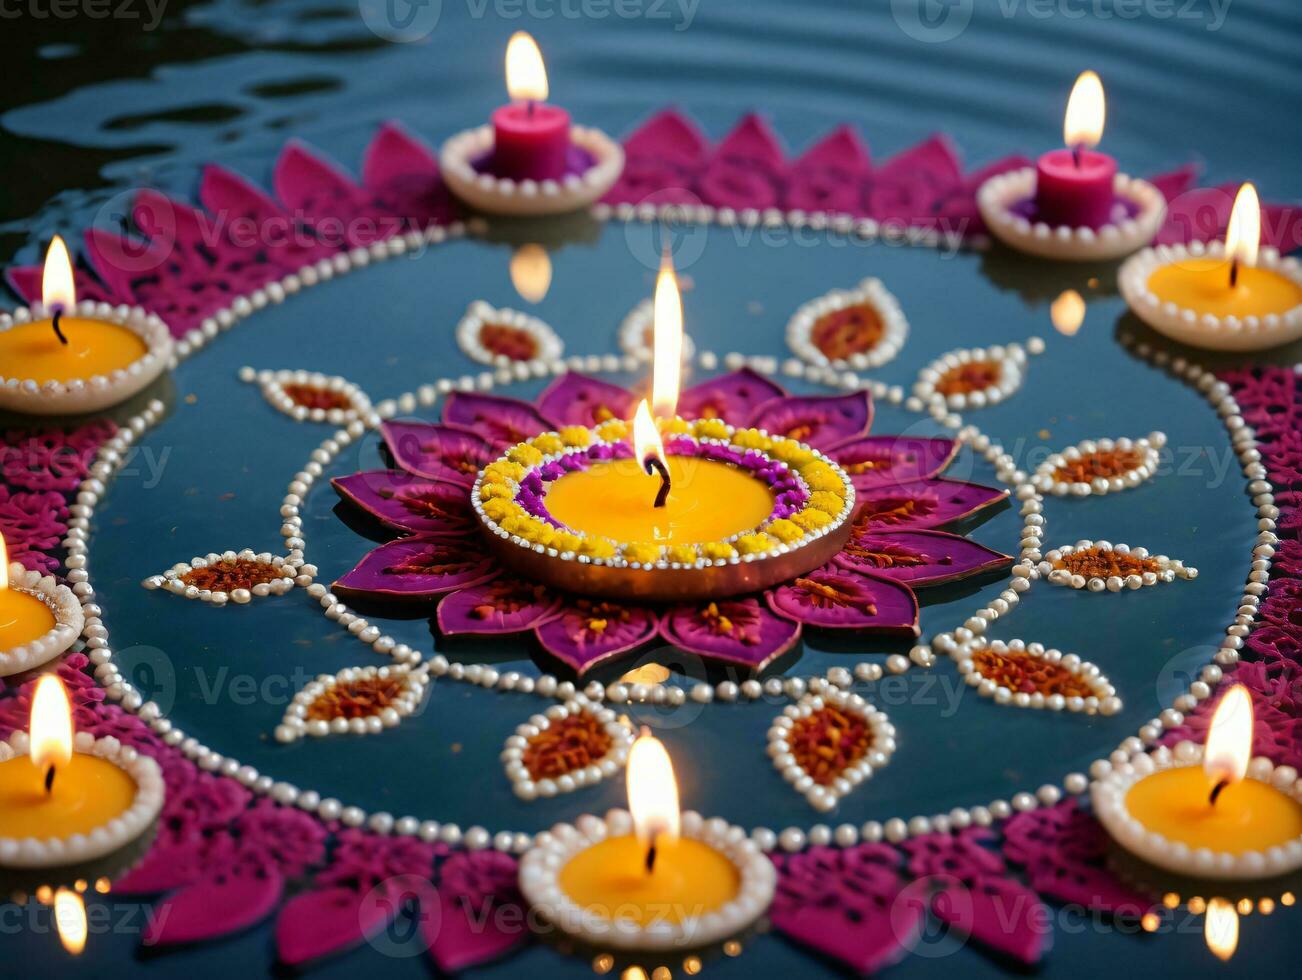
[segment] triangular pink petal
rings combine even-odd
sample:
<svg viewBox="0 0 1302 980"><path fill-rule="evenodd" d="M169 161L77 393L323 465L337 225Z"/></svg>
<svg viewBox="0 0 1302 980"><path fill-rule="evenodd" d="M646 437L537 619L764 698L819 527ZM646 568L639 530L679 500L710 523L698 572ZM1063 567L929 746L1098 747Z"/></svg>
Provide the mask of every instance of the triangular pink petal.
<svg viewBox="0 0 1302 980"><path fill-rule="evenodd" d="M279 209L271 198L260 188L234 172L218 165L210 165L204 168L200 186L199 197L205 208L215 215L267 217L280 214Z"/></svg>
<svg viewBox="0 0 1302 980"><path fill-rule="evenodd" d="M347 176L312 152L303 143L292 139L283 149L273 171L273 188L277 197L284 207L291 210L311 208L323 200L337 199L350 200L358 197L358 189Z"/></svg>
<svg viewBox="0 0 1302 980"><path fill-rule="evenodd" d="M537 399L538 408L542 415L562 425L592 426L613 418L626 420L632 417L634 409L634 397L627 389L590 376L571 371L554 380Z"/></svg>
<svg viewBox="0 0 1302 980"><path fill-rule="evenodd" d="M39 301L41 297L43 267L39 266L11 266L6 271L6 279L13 291L29 304Z"/></svg>
<svg viewBox="0 0 1302 980"><path fill-rule="evenodd" d="M816 903L784 903L771 911L770 917L773 927L796 942L841 962L863 975L872 974L902 959L918 942L925 921L926 907L921 895L914 890L902 888L885 895L859 895L859 901L872 903L872 909L856 915L837 914L838 909L835 903L829 907Z"/></svg>
<svg viewBox="0 0 1302 980"><path fill-rule="evenodd" d="M651 611L637 607L580 601L567 604L555 618L535 628L535 635L546 651L572 668L581 675L594 666L627 653L641 646L657 634L658 619Z"/></svg>
<svg viewBox="0 0 1302 980"><path fill-rule="evenodd" d="M667 161L679 167L687 168L703 166L710 149L710 143L691 120L676 110L667 109L653 116L635 130L624 142L625 153L631 158L641 156Z"/></svg>
<svg viewBox="0 0 1302 980"><path fill-rule="evenodd" d="M507 914L495 903L491 906L485 901L473 901L468 897L445 894L441 888L435 898L426 900L436 902L436 910L426 909L421 918L421 929L431 957L442 973L451 974L501 958L524 943L531 936L523 909L516 909L514 914Z"/></svg>
<svg viewBox="0 0 1302 980"><path fill-rule="evenodd" d="M168 243L152 239L147 241L128 238L96 228L87 230L85 238L88 256L97 273L112 293L125 299L133 295L132 280L137 277L158 272L168 261L170 250ZM79 288L79 296L84 295Z"/></svg>
<svg viewBox="0 0 1302 980"><path fill-rule="evenodd" d="M204 869L193 845L187 842L177 844L155 843L140 863L120 879L113 882L113 892L117 895L146 895L163 893L192 884L204 877Z"/></svg>
<svg viewBox="0 0 1302 980"><path fill-rule="evenodd" d="M779 171L784 165L784 153L780 140L763 116L751 112L743 118L715 149L715 159L736 162L744 162L749 165Z"/></svg>
<svg viewBox="0 0 1302 980"><path fill-rule="evenodd" d="M840 125L812 146L794 162L791 169L794 174L814 170L835 170L851 176L867 172L871 167L869 149L852 125Z"/></svg>
<svg viewBox="0 0 1302 980"><path fill-rule="evenodd" d="M438 173L437 157L427 145L410 134L396 122L386 122L378 131L365 151L362 170L364 186L376 190L395 180L409 180L414 177L436 177Z"/></svg>
<svg viewBox="0 0 1302 980"><path fill-rule="evenodd" d="M970 884L954 882L940 891L933 899L932 910L940 920L962 935L969 936L980 944L1027 965L1037 964L1047 950L1052 933L1048 910L1034 892L1010 878L977 878Z"/></svg>
<svg viewBox="0 0 1302 980"><path fill-rule="evenodd" d="M1027 868L1031 886L1040 894L1064 903L1089 909L1138 919L1153 907L1154 901L1151 897L1124 884L1112 874L1101 868L1068 859L1061 859L1051 863L1038 864Z"/></svg>
<svg viewBox="0 0 1302 980"><path fill-rule="evenodd" d="M962 178L962 168L959 154L948 136L936 134L919 143L896 154L879 166L874 175L879 179L892 179L906 176L924 180L936 187L946 187L959 183Z"/></svg>
<svg viewBox="0 0 1302 980"><path fill-rule="evenodd" d="M1197 164L1191 163L1171 171L1149 177L1148 181L1158 189L1168 201L1172 200L1192 188L1197 179L1201 168Z"/></svg>
<svg viewBox="0 0 1302 980"><path fill-rule="evenodd" d="M677 606L664 615L661 632L668 642L710 661L729 663L757 673L793 648L801 635L801 624L776 614L754 597L742 597L695 605Z"/></svg>
<svg viewBox="0 0 1302 980"><path fill-rule="evenodd" d="M383 900L372 900L370 896L345 886L308 891L293 897L283 906L276 922L275 937L279 962L289 966L299 966L353 948L381 930L394 916L396 908L393 903Z"/></svg>
<svg viewBox="0 0 1302 980"><path fill-rule="evenodd" d="M156 905L150 914L142 939L145 946L171 946L226 937L251 927L270 914L279 902L284 882L274 870L260 873L251 872L204 880L184 888Z"/></svg>

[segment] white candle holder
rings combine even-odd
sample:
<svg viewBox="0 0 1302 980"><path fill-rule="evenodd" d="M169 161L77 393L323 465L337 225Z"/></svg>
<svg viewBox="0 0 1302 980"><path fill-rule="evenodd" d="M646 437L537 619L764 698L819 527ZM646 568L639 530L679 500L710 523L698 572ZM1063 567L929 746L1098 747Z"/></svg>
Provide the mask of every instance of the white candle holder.
<svg viewBox="0 0 1302 980"><path fill-rule="evenodd" d="M1099 261L1120 258L1150 243L1161 228L1166 214L1166 199L1155 186L1141 179L1118 173L1114 179L1114 195L1135 204L1138 213L1118 223L1109 223L1098 228L1055 226L1039 221L1034 222L1012 211L1015 205L1035 196L1037 176L1035 168L1029 167L991 177L977 191L977 205L988 230L1008 246L1033 255L1067 261Z"/></svg>
<svg viewBox="0 0 1302 980"><path fill-rule="evenodd" d="M74 737L73 752L97 757L122 769L137 785L136 797L127 810L86 834L77 833L67 837L22 838L0 837L0 867L8 869L37 869L58 868L103 858L126 847L147 832L161 811L165 794L165 786L161 770L155 760L122 743L114 737L96 738L88 732L78 732ZM15 731L6 742L0 742L0 764L29 754L29 737L25 731Z"/></svg>
<svg viewBox="0 0 1302 980"><path fill-rule="evenodd" d="M1161 748L1150 754L1141 754L1127 763L1114 765L1109 775L1091 784L1091 797L1095 815L1115 841L1128 852L1149 864L1170 872L1208 880L1251 880L1276 877L1302 868L1302 837L1269 849L1232 852L1191 847L1148 828L1129 812L1126 801L1129 790L1143 778L1168 769L1202 766L1203 746L1183 740L1173 750ZM1294 767L1276 766L1268 759L1257 757L1250 762L1246 777L1270 785L1302 804L1302 781Z"/></svg>
<svg viewBox="0 0 1302 980"><path fill-rule="evenodd" d="M496 214L520 216L540 216L574 211L594 203L612 187L624 169L624 153L622 147L600 130L572 125L570 132L571 145L588 153L594 161L585 172L568 174L559 179L516 180L478 171L474 164L493 150L495 141L494 130L489 124L452 135L440 149L440 172L449 189L464 202L479 210Z"/></svg>
<svg viewBox="0 0 1302 980"><path fill-rule="evenodd" d="M37 668L66 652L76 642L84 625L84 616L80 601L70 588L57 582L54 577L26 569L21 563L14 562L9 565L10 589L31 595L46 605L55 617L55 626L43 635L28 643L8 650L0 650L0 677L13 675Z"/></svg>
<svg viewBox="0 0 1302 980"><path fill-rule="evenodd" d="M1187 245L1160 246L1143 250L1123 264L1118 275L1119 289L1131 310L1153 329L1174 340L1199 348L1233 351L1263 350L1302 338L1302 303L1284 311L1263 316L1224 317L1202 312L1160 299L1148 286L1149 279L1158 268L1200 258L1225 258L1224 242L1216 241L1211 243L1193 242ZM1256 265L1274 272L1302 286L1302 264L1294 257L1281 257L1277 249L1262 247Z"/></svg>
<svg viewBox="0 0 1302 980"><path fill-rule="evenodd" d="M73 415L97 412L122 402L137 394L158 378L169 365L173 349L172 336L167 326L159 317L138 307L117 306L86 300L78 303L67 315L103 321L127 328L144 340L147 350L141 357L126 367L115 370L107 375L96 374L84 379L39 383L34 380L0 374L0 408L31 415ZM19 325L50 318L51 314L41 303L28 307L20 307L7 314L0 314L0 333Z"/></svg>
<svg viewBox="0 0 1302 980"><path fill-rule="evenodd" d="M623 951L661 952L698 948L722 941L742 933L765 913L773 898L777 873L772 863L742 829L719 818L706 819L691 810L682 813L680 837L697 840L720 852L735 866L741 882L737 896L717 910L675 922L659 921L645 925L630 919L610 918L580 907L562 889L559 880L562 869L581 852L610 837L626 836L634 832L632 817L626 810L611 810L604 819L589 814L578 819L578 827L562 823L535 837L535 847L524 855L520 865L520 889L531 906L564 933L593 946Z"/></svg>

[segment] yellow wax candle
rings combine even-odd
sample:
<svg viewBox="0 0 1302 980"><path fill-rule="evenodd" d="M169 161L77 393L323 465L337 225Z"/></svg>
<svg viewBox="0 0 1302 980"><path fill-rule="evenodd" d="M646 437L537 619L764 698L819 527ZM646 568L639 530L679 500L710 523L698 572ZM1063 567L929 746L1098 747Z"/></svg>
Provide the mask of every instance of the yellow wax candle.
<svg viewBox="0 0 1302 980"><path fill-rule="evenodd" d="M87 754L74 753L67 763L58 765L51 792L47 794L44 787L45 769L34 765L25 755L0 763L0 837L66 838L76 834L87 834L122 814L132 806L137 792L136 784L127 772L110 762Z"/></svg>
<svg viewBox="0 0 1302 980"><path fill-rule="evenodd" d="M1243 318L1249 316L1263 317L1271 313L1282 314L1302 303L1302 287L1289 278L1271 270L1252 266L1240 266L1235 286L1230 285L1230 262L1222 258L1197 258L1161 266L1152 273L1148 281L1149 289L1163 302L1172 302L1180 307L1219 317L1232 316Z"/></svg>
<svg viewBox="0 0 1302 980"><path fill-rule="evenodd" d="M1247 851L1264 851L1274 846L1286 844L1302 835L1302 805L1272 786L1255 779L1242 779L1225 786L1213 805L1208 800L1216 781L1199 766L1185 766L1158 771L1136 782L1126 794L1126 809L1147 829L1194 848L1205 847L1217 852L1240 853Z"/></svg>
<svg viewBox="0 0 1302 980"><path fill-rule="evenodd" d="M552 516L575 531L606 537L622 543L695 544L719 540L756 528L771 515L775 500L770 489L753 475L728 463L694 457L668 456L668 467L673 486L663 508L653 507L661 478L644 473L633 460L619 460L594 464L586 470L566 474L549 486L544 502Z"/></svg>
<svg viewBox="0 0 1302 980"><path fill-rule="evenodd" d="M737 897L741 887L737 867L724 855L699 840L684 838L660 843L653 871L645 871L647 847L634 835L606 839L580 852L561 869L559 880L561 890L586 911L608 919L629 919L644 925L659 922L677 923L718 909Z"/></svg>
<svg viewBox="0 0 1302 980"><path fill-rule="evenodd" d="M107 376L116 370L124 369L144 356L148 350L145 340L127 327L105 321L73 317L61 317L60 328L69 343L61 343L49 320L20 324L0 333L0 376L36 381L39 385L49 381L84 380L96 375Z"/></svg>
<svg viewBox="0 0 1302 980"><path fill-rule="evenodd" d="M0 587L0 651L11 650L41 637L55 627L56 621L53 611L38 597L25 591Z"/></svg>

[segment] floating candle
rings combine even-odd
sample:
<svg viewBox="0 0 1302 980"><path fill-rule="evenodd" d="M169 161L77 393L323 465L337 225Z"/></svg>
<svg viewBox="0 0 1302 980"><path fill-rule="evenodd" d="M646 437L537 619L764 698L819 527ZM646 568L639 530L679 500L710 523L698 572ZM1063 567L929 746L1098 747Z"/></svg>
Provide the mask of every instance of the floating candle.
<svg viewBox="0 0 1302 980"><path fill-rule="evenodd" d="M508 92L512 101L493 112L494 144L492 171L498 176L518 180L531 179L537 181L559 178L565 173L570 146L570 116L564 109L546 104L549 90L545 67L540 50L531 35L520 30L511 37L506 51L506 75Z"/></svg>
<svg viewBox="0 0 1302 980"><path fill-rule="evenodd" d="M1276 769L1266 760L1250 760L1254 711L1248 690L1237 684L1225 694L1213 717L1204 749L1182 742L1173 758L1167 751L1141 756L1095 783L1093 794L1096 815L1119 842L1139 857L1167 870L1203 877L1248 879L1278 875L1302 865L1302 782L1291 768Z"/></svg>
<svg viewBox="0 0 1302 980"><path fill-rule="evenodd" d="M1086 71L1078 77L1068 101L1064 122L1064 140L1067 148L1046 153L1038 159L1035 203L1038 219L1052 226L1098 228L1110 222L1114 203L1114 180L1117 170L1116 159L1093 149L1101 139L1105 117L1105 101L1101 81L1094 71Z"/></svg>
<svg viewBox="0 0 1302 980"><path fill-rule="evenodd" d="M9 564L3 536L0 536L0 651L5 651L30 644L49 633L56 625L55 615L41 595L20 589L10 588Z"/></svg>

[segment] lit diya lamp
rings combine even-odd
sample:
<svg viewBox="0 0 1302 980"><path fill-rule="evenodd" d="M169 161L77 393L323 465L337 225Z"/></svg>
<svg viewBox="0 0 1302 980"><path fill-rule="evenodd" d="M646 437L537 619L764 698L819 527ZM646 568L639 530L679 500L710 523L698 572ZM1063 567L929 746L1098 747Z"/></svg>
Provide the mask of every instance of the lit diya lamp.
<svg viewBox="0 0 1302 980"><path fill-rule="evenodd" d="M161 810L165 792L162 775L156 761L111 737L97 739L87 732L74 733L71 708L65 688L56 675L45 675L39 680L32 700L30 732L16 731L6 743L0 743L0 869L69 869L128 848L148 831Z"/></svg>
<svg viewBox="0 0 1302 980"><path fill-rule="evenodd" d="M1237 684L1225 694L1213 717L1204 747L1181 741L1173 751L1162 749L1117 766L1091 786L1095 816L1125 850L1156 868L1200 879L1239 880L1271 878L1302 868L1302 780L1291 766L1275 766L1265 758L1250 759L1253 734L1253 706L1247 689Z"/></svg>
<svg viewBox="0 0 1302 980"><path fill-rule="evenodd" d="M776 879L775 868L743 830L717 818L707 820L693 812L680 813L678 791L672 764L663 744L644 730L631 749L627 766L629 811L613 810L603 819L586 814L574 825L562 824L537 836L535 847L522 858L519 887L531 906L564 933L596 946L620 950L663 951L705 946L737 936L757 920L772 902Z"/></svg>
<svg viewBox="0 0 1302 980"><path fill-rule="evenodd" d="M452 192L475 208L494 213L529 215L552 214L579 209L593 203L612 186L624 167L623 148L599 130L572 125L568 111L548 103L549 84L541 52L530 34L516 31L507 45L505 68L510 102L493 113L491 124L458 133L445 142L440 153L441 173Z"/></svg>
<svg viewBox="0 0 1302 980"><path fill-rule="evenodd" d="M1068 101L1064 119L1064 148L1044 153L1034 166L990 177L978 190L976 203L990 232L1013 248L1040 256L1070 260L1098 260L1121 257L1149 243L1160 228L1165 216L1165 198L1157 188L1142 180L1118 173L1116 159L1095 149L1102 137L1106 112L1104 92L1098 74L1087 70L1078 77Z"/></svg>
<svg viewBox="0 0 1302 980"><path fill-rule="evenodd" d="M1275 248L1260 248L1261 218L1259 199L1252 183L1243 184L1238 193L1228 222L1225 242L1193 243L1146 249L1126 262L1119 271L1119 289L1134 313L1156 330L1173 339L1197 347L1226 350L1256 350L1290 342L1302 336L1302 263L1291 257L1281 257Z"/></svg>
<svg viewBox="0 0 1302 980"><path fill-rule="evenodd" d="M42 304L33 309L19 308L9 314L0 314L0 408L37 415L93 413L128 399L154 381L167 368L172 352L172 337L166 325L157 317L138 308L113 307L89 302L77 303L71 259L63 240L55 235L47 251L42 284Z"/></svg>
<svg viewBox="0 0 1302 980"><path fill-rule="evenodd" d="M679 601L754 593L822 566L840 550L850 535L855 493L851 479L838 464L798 440L733 427L716 418L687 422L675 416L681 371L682 303L672 268L666 263L658 277L655 296L655 345L652 399L640 403L631 425L616 418L593 427L571 426L519 443L480 472L470 496L491 552L507 567L529 579L569 593L653 601Z"/></svg>
<svg viewBox="0 0 1302 980"><path fill-rule="evenodd" d="M28 570L18 562L9 564L3 536L0 536L0 676L8 676L38 667L68 650L80 635L85 621L80 601L68 587L59 583L51 576Z"/></svg>

